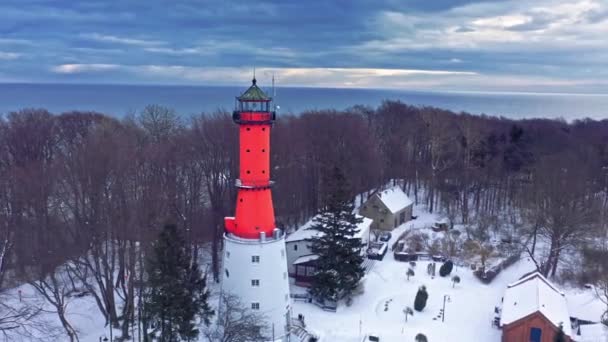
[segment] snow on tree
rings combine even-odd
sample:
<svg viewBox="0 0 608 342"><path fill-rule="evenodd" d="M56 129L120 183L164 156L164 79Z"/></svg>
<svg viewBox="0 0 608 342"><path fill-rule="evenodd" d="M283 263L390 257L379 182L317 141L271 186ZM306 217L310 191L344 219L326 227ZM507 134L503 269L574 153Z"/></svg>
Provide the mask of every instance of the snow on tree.
<svg viewBox="0 0 608 342"><path fill-rule="evenodd" d="M410 276L414 276L415 274L414 270L412 268L408 268L407 272L406 273L408 282L410 277Z"/></svg>
<svg viewBox="0 0 608 342"><path fill-rule="evenodd" d="M427 337L423 334L422 333L418 333L415 337L415 342L428 342L428 341Z"/></svg>
<svg viewBox="0 0 608 342"><path fill-rule="evenodd" d="M453 262L449 260L448 260L441 266L439 270L439 274L441 277L445 277L449 275L451 272L453 268Z"/></svg>
<svg viewBox="0 0 608 342"><path fill-rule="evenodd" d="M202 274L196 261L189 254L184 241L178 232L175 225L166 225L162 231L157 241L154 242L152 254L146 264L147 282L144 297L144 326L153 326L148 336L165 341L193 340L197 338L199 331L197 327L200 323L209 324L209 320L213 313L207 302L209 295L206 284L206 276Z"/></svg>
<svg viewBox="0 0 608 342"><path fill-rule="evenodd" d="M414 309L419 312L423 310L426 305L427 300L428 298L428 294L426 290L426 288L423 284L419 289L416 295L414 303Z"/></svg>
<svg viewBox="0 0 608 342"><path fill-rule="evenodd" d="M309 240L312 253L320 256L316 261L316 271L312 278L310 292L315 298L334 300L344 298L350 298L364 275L362 264L364 260L361 252L363 245L360 239L355 236L358 231L357 225L362 222L362 218L356 216L354 212L354 205L350 198L348 184L342 171L337 167L332 170L331 174L325 177L324 182L327 189L327 197L321 213L314 218L312 226L308 228L321 232Z"/></svg>
<svg viewBox="0 0 608 342"><path fill-rule="evenodd" d="M554 342L566 342L566 339L565 334L563 329L563 325L561 322L559 325L558 331L555 336L554 338Z"/></svg>
<svg viewBox="0 0 608 342"><path fill-rule="evenodd" d="M586 282L590 282L594 285L595 293L598 299L606 306L605 311L601 319L604 322L608 323L608 248L604 247L598 248L591 248L591 247L583 250L584 263L583 276Z"/></svg>
<svg viewBox="0 0 608 342"><path fill-rule="evenodd" d="M461 280L459 276L458 275L454 275L452 278L453 287L455 287L455 283L456 284L460 283Z"/></svg>
<svg viewBox="0 0 608 342"><path fill-rule="evenodd" d="M267 317L261 313L252 310L242 303L239 297L235 295L227 293L222 293L220 300L220 305L218 309L217 320L215 324L211 327L206 329L204 333L206 341L215 342L262 342L270 340L270 327L266 325Z"/></svg>
<svg viewBox="0 0 608 342"><path fill-rule="evenodd" d="M408 316L413 316L414 314L414 312L412 308L408 306L403 311L405 316L405 320L407 323L408 319Z"/></svg>

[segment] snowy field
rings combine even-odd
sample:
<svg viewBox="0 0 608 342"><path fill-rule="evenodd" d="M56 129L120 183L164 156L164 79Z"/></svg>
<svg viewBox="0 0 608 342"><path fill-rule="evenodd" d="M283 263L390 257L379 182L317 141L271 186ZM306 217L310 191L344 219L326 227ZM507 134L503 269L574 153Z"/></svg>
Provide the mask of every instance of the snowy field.
<svg viewBox="0 0 608 342"><path fill-rule="evenodd" d="M341 303L337 312L326 312L314 305L302 302L293 302L293 317L303 313L308 330L319 335L322 342L360 342L367 333L380 335L382 342L413 341L416 334L423 333L433 342L447 341L458 342L473 341L500 342L501 332L490 324L495 316L494 307L499 305L507 284L514 282L526 273L535 269L533 263L524 258L498 275L490 285L485 285L474 277L470 269L456 266L449 277L444 278L437 276L433 279L425 273L428 262L418 261L415 270L415 275L408 281L405 275L410 263L394 261L392 252L388 252L383 261L377 261L364 279L365 293L354 298L350 308ZM92 297L71 298L67 308L67 317L78 333L79 340L85 342L96 342L105 337L110 337L110 333ZM597 320L605 308L590 289L570 288L558 285L567 297L570 314L584 319ZM393 232L390 246L404 230L419 230L430 226L437 217L414 208L419 219L403 224ZM55 327L55 336L51 329L40 335L51 341L68 341L54 310L48 303L45 307L48 311L43 315L50 327ZM427 304L422 313L417 312L405 322L403 310L406 306L412 307L417 289L424 284L429 294ZM20 289L22 300L38 302L44 300L28 285L23 285L10 291L4 299L18 303ZM446 303L445 323L438 318L445 294L451 298ZM451 275L458 275L462 281L452 288ZM304 293L306 288L291 286L292 293ZM121 336L119 330L114 330L113 337ZM218 288L214 288L212 292L217 293ZM198 341L206 341L202 336Z"/></svg>
<svg viewBox="0 0 608 342"><path fill-rule="evenodd" d="M395 261L390 254L383 261L377 262L372 270L365 278L365 294L354 299L352 306L341 305L336 313L324 311L314 305L300 302L293 304L293 315L303 314L309 330L321 336L321 341L329 341L360 342L366 333L374 333L380 336L382 342L413 341L416 333L423 333L432 341L500 341L501 332L491 324L494 315L494 307L500 303L506 286L534 268L533 262L524 259L499 274L491 284L485 285L475 278L469 269L455 267L452 273L460 276L461 282L453 288L450 277L444 278L437 276L433 279L425 273L428 262L418 262L415 270L416 275L408 281L405 273L409 264ZM580 313L598 320L604 307L590 291L562 289L566 292L571 314ZM412 307L417 290L421 285L425 285L429 294L427 305L421 313L417 312L406 321L402 310L407 306ZM446 304L445 323L437 318L443 305L444 294L451 298ZM293 290L301 292L301 287Z"/></svg>
<svg viewBox="0 0 608 342"><path fill-rule="evenodd" d="M450 276L443 278L437 275L433 279L427 274L426 269L429 262L419 261L415 268L415 275L408 281L405 275L410 263L395 261L390 251L382 261L378 261L364 279L365 293L355 298L350 308L341 303L336 313L324 311L315 305L302 302L293 302L293 316L304 315L308 330L320 336L322 341L361 342L366 334L377 334L382 342L393 342L414 341L415 334L424 333L431 342L440 341L466 342L471 341L500 342L502 332L491 324L495 316L494 309L500 303L507 285L514 282L525 274L534 270L534 263L525 258L503 271L488 285L482 283L475 277L470 269L456 266ZM566 295L571 315L597 321L605 308L591 290L562 288ZM403 230L410 229L418 230L431 225L436 218L430 214L415 210L415 214L420 214L417 220L408 222L400 226L392 233L391 246ZM406 306L412 307L417 290L422 285L426 286L429 297L426 306L422 312L416 312L405 321L403 310ZM445 306L445 323L439 317L445 295L450 297ZM452 288L451 276L458 275L462 281ZM303 293L306 289L292 285L292 293Z"/></svg>

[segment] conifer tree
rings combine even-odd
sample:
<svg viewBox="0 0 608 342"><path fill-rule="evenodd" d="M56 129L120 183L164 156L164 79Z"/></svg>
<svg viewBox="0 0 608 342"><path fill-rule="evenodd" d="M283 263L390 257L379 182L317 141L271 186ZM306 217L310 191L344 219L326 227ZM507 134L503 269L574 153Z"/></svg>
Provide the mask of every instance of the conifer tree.
<svg viewBox="0 0 608 342"><path fill-rule="evenodd" d="M428 298L428 294L426 290L426 288L423 284L419 289L416 295L414 303L414 309L419 312L423 310L426 305L427 300Z"/></svg>
<svg viewBox="0 0 608 342"><path fill-rule="evenodd" d="M147 277L144 304L145 321L154 328L146 335L152 339L163 342L170 342L184 340L190 341L197 338L199 331L197 327L201 322L208 325L213 312L207 301L209 295L206 285L206 278L199 269L199 265L188 253L185 242L179 234L175 225L166 225L153 246L152 254L146 263L146 271Z"/></svg>
<svg viewBox="0 0 608 342"><path fill-rule="evenodd" d="M333 300L344 298L350 298L364 274L362 264L364 260L361 252L363 245L360 238L354 237L358 232L358 224L362 222L362 218L356 216L354 212L354 205L350 197L348 185L344 175L336 166L328 176L324 177L324 183L327 195L324 202L325 206L322 210L313 220L313 225L309 228L320 232L309 240L312 253L320 256L316 261L316 272L312 277L310 292L316 298L324 300L328 299Z"/></svg>
<svg viewBox="0 0 608 342"><path fill-rule="evenodd" d="M563 330L563 324L561 323L560 322L558 331L556 334L554 338L554 342L566 342L566 339L565 334Z"/></svg>

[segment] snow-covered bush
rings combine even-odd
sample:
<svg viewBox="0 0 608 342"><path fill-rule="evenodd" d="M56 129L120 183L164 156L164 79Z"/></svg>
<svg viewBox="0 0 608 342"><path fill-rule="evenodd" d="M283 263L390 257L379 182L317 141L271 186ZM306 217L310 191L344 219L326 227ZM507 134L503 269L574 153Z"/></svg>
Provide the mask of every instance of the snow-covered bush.
<svg viewBox="0 0 608 342"><path fill-rule="evenodd" d="M412 268L408 268L406 275L407 275L407 278L408 282L410 277L415 275L415 273L413 269Z"/></svg>
<svg viewBox="0 0 608 342"><path fill-rule="evenodd" d="M426 288L423 284L419 289L416 295L414 303L414 309L419 312L423 310L426 305L427 300L428 298L428 294L426 290Z"/></svg>
<svg viewBox="0 0 608 342"><path fill-rule="evenodd" d="M453 287L455 287L455 283L456 284L460 283L461 280L459 276L457 275L455 275L452 277Z"/></svg>
<svg viewBox="0 0 608 342"><path fill-rule="evenodd" d="M442 277L448 276L451 272L453 268L453 262L449 260L448 260L440 267L439 271L439 275Z"/></svg>
<svg viewBox="0 0 608 342"><path fill-rule="evenodd" d="M428 342L428 341L427 337L423 334L422 333L418 333L415 337L415 341L418 342Z"/></svg>

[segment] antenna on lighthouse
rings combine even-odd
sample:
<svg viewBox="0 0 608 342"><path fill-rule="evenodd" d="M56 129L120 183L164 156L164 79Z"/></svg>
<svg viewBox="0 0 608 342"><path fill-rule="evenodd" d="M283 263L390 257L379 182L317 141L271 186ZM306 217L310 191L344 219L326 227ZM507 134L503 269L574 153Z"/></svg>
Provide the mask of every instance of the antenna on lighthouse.
<svg viewBox="0 0 608 342"><path fill-rule="evenodd" d="M274 109L275 113L279 108L280 110L280 105L279 107L276 103L276 96L275 79L275 74L273 73L272 79L272 83L273 101Z"/></svg>

